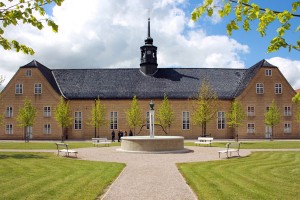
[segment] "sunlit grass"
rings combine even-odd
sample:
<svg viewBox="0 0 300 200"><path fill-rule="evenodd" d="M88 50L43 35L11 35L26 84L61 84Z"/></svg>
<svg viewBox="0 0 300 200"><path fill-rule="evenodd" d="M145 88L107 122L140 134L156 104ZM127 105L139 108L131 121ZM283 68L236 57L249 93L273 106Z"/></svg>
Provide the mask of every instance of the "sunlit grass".
<svg viewBox="0 0 300 200"><path fill-rule="evenodd" d="M178 168L194 191L199 199L226 199L230 200L235 199L239 199L243 200L248 199L283 199L296 200L300 199L300 156L299 152L255 152L248 157L242 158L208 162L178 164Z"/></svg>
<svg viewBox="0 0 300 200"><path fill-rule="evenodd" d="M252 141L254 142L244 141L240 140L241 144L241 149L295 149L300 148L300 140L298 141ZM227 142L213 142L211 146L214 147L225 147L225 146ZM186 141L185 146L195 146L195 143L193 142L187 142ZM203 146L208 146L206 145L200 145Z"/></svg>
<svg viewBox="0 0 300 200"><path fill-rule="evenodd" d="M0 153L0 199L10 200L17 199L31 199L29 200L53 199L57 200L62 199L82 200L83 199L94 199L104 193L105 188L118 176L125 166L125 164L117 163L108 163L104 162L86 161L56 156L52 154L42 153Z"/></svg>

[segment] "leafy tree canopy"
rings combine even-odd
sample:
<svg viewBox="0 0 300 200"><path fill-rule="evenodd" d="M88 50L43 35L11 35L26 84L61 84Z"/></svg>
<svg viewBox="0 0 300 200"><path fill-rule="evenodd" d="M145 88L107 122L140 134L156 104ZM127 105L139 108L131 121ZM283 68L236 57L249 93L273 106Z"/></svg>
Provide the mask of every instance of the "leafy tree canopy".
<svg viewBox="0 0 300 200"><path fill-rule="evenodd" d="M142 120L141 111L138 104L138 100L137 100L136 96L134 96L132 101L130 109L126 112L127 122L130 128L133 128L135 133L135 128L142 125Z"/></svg>
<svg viewBox="0 0 300 200"><path fill-rule="evenodd" d="M164 95L164 98L159 108L158 107L157 118L158 120L160 125L165 128L168 127L170 127L175 118L174 117L174 113L171 107L167 97L165 93Z"/></svg>
<svg viewBox="0 0 300 200"><path fill-rule="evenodd" d="M54 116L60 127L65 128L71 125L72 123L72 119L70 111L69 102L65 102L64 98L62 97L61 96L59 104L57 106L54 111L55 116Z"/></svg>
<svg viewBox="0 0 300 200"><path fill-rule="evenodd" d="M227 31L228 35L231 35L233 30L239 30L241 26L247 33L251 29L251 25L250 25L252 21L258 21L258 25L257 30L263 38L266 34L266 29L271 23L276 21L280 24L276 31L277 35L270 42L268 48L268 52L273 52L278 50L283 47L283 48L294 49L300 51L300 40L292 42L287 42L285 38L285 33L289 31L294 31L299 33L300 27L299 23L296 27L292 27L291 20L295 17L300 17L300 15L295 13L300 5L300 1L294 1L291 6L291 10L278 11L272 10L268 8L263 8L258 5L260 4L251 3L251 0L223 0L223 4L221 7L216 4L220 1L208 0L204 0L204 4L194 9L192 13L192 20L196 21L203 15L207 14L207 16L212 17L217 10L219 16L222 18L228 17L233 15L234 17L227 25ZM283 0L282 3L286 3Z"/></svg>
<svg viewBox="0 0 300 200"><path fill-rule="evenodd" d="M34 107L29 99L25 99L23 107L20 108L17 118L17 120L20 124L20 126L25 127L33 126L34 122L35 122L36 114L37 112L35 107Z"/></svg>
<svg viewBox="0 0 300 200"><path fill-rule="evenodd" d="M272 126L276 125L280 123L281 114L279 109L274 100L273 99L271 106L270 106L268 111L265 114L265 124L271 126Z"/></svg>
<svg viewBox="0 0 300 200"><path fill-rule="evenodd" d="M51 27L54 32L58 32L58 26L50 19L45 16L46 12L44 6L47 4L53 3L59 6L65 0L0 0L0 21L2 22L0 26L0 44L5 50L9 50L14 49L18 52L21 51L26 54L34 55L34 50L31 48L23 44L21 44L17 41L9 38L6 38L5 33L5 29L11 26L16 26L19 24L28 24L40 30L44 28L44 25Z"/></svg>

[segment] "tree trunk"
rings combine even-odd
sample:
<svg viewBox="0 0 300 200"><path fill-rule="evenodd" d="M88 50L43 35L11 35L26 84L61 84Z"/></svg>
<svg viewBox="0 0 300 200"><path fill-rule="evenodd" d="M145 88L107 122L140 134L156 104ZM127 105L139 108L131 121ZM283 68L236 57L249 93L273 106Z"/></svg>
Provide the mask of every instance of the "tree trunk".
<svg viewBox="0 0 300 200"><path fill-rule="evenodd" d="M61 140L61 142L64 142L64 127L62 127Z"/></svg>
<svg viewBox="0 0 300 200"><path fill-rule="evenodd" d="M238 136L239 138L238 131L238 127L235 128L236 136L236 142L240 141L239 140Z"/></svg>

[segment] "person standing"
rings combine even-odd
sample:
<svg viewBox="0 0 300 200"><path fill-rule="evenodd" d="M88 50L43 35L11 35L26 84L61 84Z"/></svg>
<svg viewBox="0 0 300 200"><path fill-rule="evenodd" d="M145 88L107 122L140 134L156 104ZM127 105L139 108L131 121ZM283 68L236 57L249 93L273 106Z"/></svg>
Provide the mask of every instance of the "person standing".
<svg viewBox="0 0 300 200"><path fill-rule="evenodd" d="M114 129L111 134L112 138L112 142L115 142L115 134Z"/></svg>
<svg viewBox="0 0 300 200"><path fill-rule="evenodd" d="M118 134L118 142L120 142L121 136L121 131L119 129Z"/></svg>

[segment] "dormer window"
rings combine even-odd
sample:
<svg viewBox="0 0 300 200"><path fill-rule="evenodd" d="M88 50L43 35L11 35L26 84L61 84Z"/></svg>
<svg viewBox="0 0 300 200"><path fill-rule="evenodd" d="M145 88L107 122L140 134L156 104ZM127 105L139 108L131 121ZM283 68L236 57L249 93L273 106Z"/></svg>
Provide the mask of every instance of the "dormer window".
<svg viewBox="0 0 300 200"><path fill-rule="evenodd" d="M25 74L27 77L31 77L32 76L32 72L31 69L27 69Z"/></svg>
<svg viewBox="0 0 300 200"><path fill-rule="evenodd" d="M35 83L34 86L34 94L42 94L42 84L40 83Z"/></svg>
<svg viewBox="0 0 300 200"><path fill-rule="evenodd" d="M272 76L272 70L270 69L266 69L265 71L265 75L268 76Z"/></svg>

